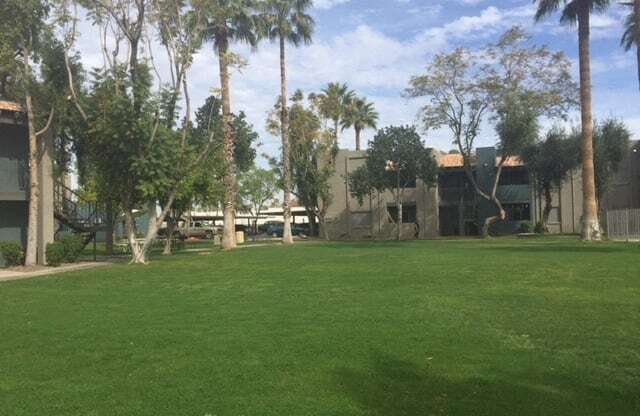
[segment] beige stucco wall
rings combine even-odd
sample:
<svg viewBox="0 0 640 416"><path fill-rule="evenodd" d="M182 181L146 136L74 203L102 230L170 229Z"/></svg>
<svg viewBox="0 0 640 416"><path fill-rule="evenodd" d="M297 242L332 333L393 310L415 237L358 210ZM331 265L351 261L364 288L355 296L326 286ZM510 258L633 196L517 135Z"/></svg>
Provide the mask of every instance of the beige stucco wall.
<svg viewBox="0 0 640 416"><path fill-rule="evenodd" d="M333 192L333 200L327 211L326 222L327 231L331 239L391 239L396 237L396 224L389 219L386 206L395 204L392 192L375 193L361 203L349 193L347 178L350 174L365 163L366 152L358 151L340 150L335 160L335 173L330 180L330 185ZM429 238L438 236L437 193L436 189L428 189L418 180L415 189L406 189L403 198L403 204L415 204L418 224L418 230L415 224L401 224L401 234L403 239L409 239L420 238Z"/></svg>

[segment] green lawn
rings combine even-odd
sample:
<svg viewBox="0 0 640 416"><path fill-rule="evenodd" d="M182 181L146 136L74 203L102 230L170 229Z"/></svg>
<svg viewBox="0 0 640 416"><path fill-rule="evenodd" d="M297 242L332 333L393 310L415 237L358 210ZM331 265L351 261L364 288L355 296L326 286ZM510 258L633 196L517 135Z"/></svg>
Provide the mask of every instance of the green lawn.
<svg viewBox="0 0 640 416"><path fill-rule="evenodd" d="M173 416L424 415L640 415L640 246L608 243L587 245L571 239L459 241L348 243L306 243L291 247L253 247L229 253L185 253L169 258L156 258L149 267L122 265L43 278L0 284L0 415L169 415Z"/></svg>

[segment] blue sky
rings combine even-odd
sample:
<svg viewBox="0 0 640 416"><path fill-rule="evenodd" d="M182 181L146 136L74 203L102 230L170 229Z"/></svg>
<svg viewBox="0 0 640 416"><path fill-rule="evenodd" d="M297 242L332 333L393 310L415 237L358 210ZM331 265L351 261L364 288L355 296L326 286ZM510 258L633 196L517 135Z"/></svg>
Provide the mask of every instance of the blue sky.
<svg viewBox="0 0 640 416"><path fill-rule="evenodd" d="M577 33L575 27L559 25L557 15L540 24L534 24L533 17L535 6L531 0L315 0L316 33L312 45L289 51L289 91L300 88L306 93L318 91L330 81L347 82L351 88L375 103L381 117L380 126L395 124L415 124L421 100L406 100L401 94L411 76L422 73L433 54L461 46L479 48L494 40L507 29L516 24L525 27L533 36L533 42L564 51L574 63L574 75L577 80ZM616 117L624 119L636 136L640 139L640 116L637 105L640 101L633 53L625 53L619 45L625 8L615 4L606 15L593 16L592 41L594 97L594 111L597 118ZM264 42L255 52L246 46L234 45L234 50L242 55L249 64L241 73L234 71L232 105L235 112L244 110L262 138L260 151L274 155L279 152L279 138L271 136L265 131L265 120L279 92L279 71L277 46ZM194 107L201 105L211 90L219 87L217 59L208 45L196 57L190 79ZM430 146L445 150L452 148L450 134L443 130L424 135L425 142ZM80 46L84 58L97 63L100 59L95 43L95 38L84 33ZM477 145L495 144L495 133L489 124L484 125ZM353 148L354 143L353 131L345 131L341 137L341 147ZM570 123L578 124L578 112L570 116ZM373 137L374 131L365 131L365 141Z"/></svg>

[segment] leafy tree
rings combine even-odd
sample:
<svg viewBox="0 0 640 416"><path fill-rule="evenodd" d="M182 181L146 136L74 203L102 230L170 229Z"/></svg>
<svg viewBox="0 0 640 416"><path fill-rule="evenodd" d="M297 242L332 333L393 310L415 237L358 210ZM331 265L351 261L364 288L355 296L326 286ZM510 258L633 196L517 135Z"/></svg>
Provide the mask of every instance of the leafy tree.
<svg viewBox="0 0 640 416"><path fill-rule="evenodd" d="M222 242L223 249L230 250L236 248L235 230L236 174L237 170L234 161L234 151L235 141L231 108L230 66L239 63L238 57L229 50L231 42L244 42L256 46L259 34L257 17L254 11L255 2L251 0L213 0L206 3L207 33L207 39L213 42L218 55L222 102L224 144L223 148L225 171L223 182L225 190L224 207L224 226Z"/></svg>
<svg viewBox="0 0 640 416"><path fill-rule="evenodd" d="M253 231L257 234L257 223L260 216L266 206L271 202L275 200L278 189L278 179L276 173L272 170L263 169L254 167L244 174L240 176L240 197L251 214L254 218L253 225Z"/></svg>
<svg viewBox="0 0 640 416"><path fill-rule="evenodd" d="M579 140L572 139L567 135L566 131L560 128L554 128L546 134L545 139L537 142L526 147L522 153L522 158L533 177L537 191L544 196L545 204L542 221L544 227L546 230L552 206L552 190L559 187L571 171L579 166Z"/></svg>
<svg viewBox="0 0 640 416"><path fill-rule="evenodd" d="M621 121L614 119L609 119L601 123L597 123L594 129L594 160L597 201L599 205L608 190L612 178L617 173L624 158L628 155L630 146L631 134L626 125ZM572 133L573 140L578 141L581 133L577 130Z"/></svg>
<svg viewBox="0 0 640 416"><path fill-rule="evenodd" d="M330 83L318 94L311 94L310 99L318 109L320 115L324 118L332 121L333 123L335 142L339 144L339 130L341 123L345 116L350 103L355 97L355 93L348 88L347 84L335 83Z"/></svg>
<svg viewBox="0 0 640 416"><path fill-rule="evenodd" d="M315 234L316 217L324 233L324 237L328 239L325 223L326 213L332 201L333 197L329 184L329 180L335 171L335 158L337 150L334 134L323 128L321 117L315 106L305 106L303 91L297 91L291 98L289 134L291 142L291 160L293 184L292 192L307 211L311 228L311 235ZM267 128L273 132L279 131L279 102L267 123ZM278 170L282 170L282 164L271 158L270 163Z"/></svg>
<svg viewBox="0 0 640 416"><path fill-rule="evenodd" d="M590 43L590 18L593 11L602 12L610 5L610 0L537 0L538 7L535 18L538 22L562 8L561 22L573 24L577 22L578 30L580 77L580 97L582 128L582 151L583 199L582 239L586 241L601 240L601 232L597 212L596 188L594 158L593 131L592 97Z"/></svg>
<svg viewBox="0 0 640 416"><path fill-rule="evenodd" d="M202 10L193 1L171 0L125 0L109 3L96 0L87 0L83 3L88 9L93 23L116 41L107 45L106 41L102 41L105 58L104 66L94 71L87 96L79 93L81 89L70 68L69 51L73 48L76 38L77 9L64 0L56 18L64 35L70 96L84 125L84 149L88 160L95 172L96 189L106 193L104 200L115 200L124 212L128 240L132 250L132 263L146 263L147 254L161 226L173 208L173 203L182 194L192 175L208 156L212 145L211 136L205 143L193 141L190 100L186 78L194 56L201 44L205 26ZM154 90L154 59L145 49L145 40L155 27L172 70L171 81ZM149 222L143 241L138 240L133 211L146 208ZM179 122L177 105L181 100L185 105L185 119ZM119 53L121 41L129 52L125 56ZM159 204L162 208L158 215L157 208Z"/></svg>
<svg viewBox="0 0 640 416"><path fill-rule="evenodd" d="M172 209L167 219L167 235L171 236L180 219L195 206L206 207L221 207L224 202L224 190L220 185L224 176L224 164L223 160L224 138L222 127L222 102L218 97L212 95L207 98L205 102L195 113L195 125L192 131L191 142L200 147L205 147L210 140L211 144L211 151L201 165L195 167L185 179L185 183L175 201ZM256 154L253 146L258 139L258 135L247 121L243 111L238 115L233 115L233 122L236 141L234 148L234 162L240 175L253 168ZM169 237L165 242L164 254L171 254L171 240Z"/></svg>
<svg viewBox="0 0 640 416"><path fill-rule="evenodd" d="M40 150L53 123L55 96L55 74L46 70L54 63L50 61L53 55L46 51L54 46L48 21L52 5L48 0L3 0L0 4L0 72L0 96L6 99L16 100L22 104L26 114L29 142L29 170L30 184L29 213L25 265L31 266L37 263L37 235L40 193L38 174L40 162ZM39 78L36 72L38 63L41 64Z"/></svg>
<svg viewBox="0 0 640 416"><path fill-rule="evenodd" d="M427 69L427 75L413 77L406 92L409 97L425 97L430 101L422 109L421 120L426 130L448 127L453 135L453 141L463 158L465 172L477 195L495 205L497 215L487 218L483 227L483 235L487 236L491 225L500 219L506 219L506 214L496 195L503 164L512 156L516 155L535 137L538 118L543 115L552 117L563 116L576 100L576 88L570 76L570 63L562 53L555 53L544 47L528 45L528 36L517 26L505 33L496 44L489 45L478 53L459 48L450 53L437 55ZM491 189L483 189L475 178L472 165L476 140L483 120L489 116L495 122L498 135L498 148L501 153L494 182Z"/></svg>
<svg viewBox="0 0 640 416"><path fill-rule="evenodd" d="M387 191L393 192L398 213L397 226L397 240L401 239L402 209L402 202L405 190L409 184L419 178L427 187L435 186L438 170L438 166L431 149L426 148L415 128L407 126L401 127L388 127L379 131L371 142L367 151L366 163L354 172L349 178L351 193L362 203L365 196L369 195L374 191L381 193Z"/></svg>
<svg viewBox="0 0 640 416"><path fill-rule="evenodd" d="M282 240L284 244L293 244L293 239L291 228L291 209L290 205L292 182L291 176L289 130L289 120L287 96L286 44L288 43L296 47L303 43L309 44L314 30L314 20L307 12L314 3L310 0L266 0L261 4L262 17L267 37L272 41L278 41L280 52L281 91L280 97L282 150L282 167L284 191L283 211L284 223L283 236Z"/></svg>
<svg viewBox="0 0 640 416"><path fill-rule="evenodd" d="M625 21L625 30L621 39L621 43L625 50L628 51L635 47L637 64L638 78L640 83L640 0L631 0L633 1L623 2L622 4L632 9Z"/></svg>
<svg viewBox="0 0 640 416"><path fill-rule="evenodd" d="M360 136L363 129L368 128L376 129L379 115L375 110L373 103L367 102L365 98L357 98L353 99L347 108L342 123L342 130L353 127L355 131L356 145L356 149L357 151L361 150L361 138Z"/></svg>

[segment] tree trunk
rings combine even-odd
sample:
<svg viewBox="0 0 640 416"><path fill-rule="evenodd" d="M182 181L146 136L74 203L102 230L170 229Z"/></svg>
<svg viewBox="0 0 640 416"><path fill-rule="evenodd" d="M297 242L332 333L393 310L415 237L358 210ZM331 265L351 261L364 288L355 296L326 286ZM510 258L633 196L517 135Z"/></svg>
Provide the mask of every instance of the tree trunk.
<svg viewBox="0 0 640 416"><path fill-rule="evenodd" d="M163 255L172 255L173 237L173 232L174 234L176 220L172 217L167 217L167 223L166 238L163 251Z"/></svg>
<svg viewBox="0 0 640 416"><path fill-rule="evenodd" d="M38 238L38 227L40 188L38 173L39 163L39 157L38 144L35 126L35 120L33 110L32 98L27 87L26 98L26 107L28 127L29 143L29 164L30 188L28 212L28 220L27 243L25 259L25 266L33 266L37 264L38 258L37 248ZM31 77L30 50L24 50L24 71L26 79Z"/></svg>
<svg viewBox="0 0 640 416"><path fill-rule="evenodd" d="M636 38L636 49L637 71L638 74L639 88L640 86L640 34L633 34ZM640 0L634 0L634 9L633 11L635 20L636 30L640 32Z"/></svg>
<svg viewBox="0 0 640 416"><path fill-rule="evenodd" d="M339 127L339 119L335 119L334 121L335 135L336 146L340 147L339 146L339 135L338 131Z"/></svg>
<svg viewBox="0 0 640 416"><path fill-rule="evenodd" d="M283 244L293 244L293 238L291 228L291 188L292 184L289 135L289 117L287 103L287 81L286 68L285 45L285 39L281 34L280 39L280 59L281 81L281 126L283 157L283 174L284 190L283 213L284 222L283 229L283 236L282 240Z"/></svg>
<svg viewBox="0 0 640 416"><path fill-rule="evenodd" d="M225 191L224 198L224 210L223 214L224 220L223 233L221 245L223 250L232 250L236 248L235 225L235 201L236 185L235 146L235 135L233 131L233 121L231 112L230 87L227 57L228 49L228 38L220 39L218 47L218 52L222 97L223 129L224 138L223 141L223 155L225 167L225 173L223 178L223 182Z"/></svg>
<svg viewBox="0 0 640 416"><path fill-rule="evenodd" d="M464 217L464 189L463 192L460 198L458 208L458 235L461 236L465 236Z"/></svg>
<svg viewBox="0 0 640 416"><path fill-rule="evenodd" d="M127 209L125 212L125 216L126 230L128 240L131 251L131 259L130 263L142 264L146 263L146 259L144 253L141 249L141 247L137 240L136 235L136 229L135 220L133 214L131 210Z"/></svg>
<svg viewBox="0 0 640 416"><path fill-rule="evenodd" d="M361 130L357 127L355 128L356 138L356 151L360 151L361 149Z"/></svg>
<svg viewBox="0 0 640 416"><path fill-rule="evenodd" d="M597 213L595 178L593 142L592 95L590 60L590 11L588 6L581 6L578 12L579 36L580 85L582 136L582 150L583 200L582 239L586 241L597 241L601 240L601 235Z"/></svg>
<svg viewBox="0 0 640 416"><path fill-rule="evenodd" d="M326 224L326 219L324 213L320 212L318 214L318 219L320 224L320 228L322 232L322 236L326 241L330 241L328 230Z"/></svg>
<svg viewBox="0 0 640 416"><path fill-rule="evenodd" d="M551 186L549 185L544 187L544 191L545 205L543 212L543 217L542 219L544 230L548 232L548 222L550 214L552 207L552 201Z"/></svg>
<svg viewBox="0 0 640 416"><path fill-rule="evenodd" d="M106 205L106 218L105 243L106 255L113 255L114 241L114 215L113 202L109 201Z"/></svg>

